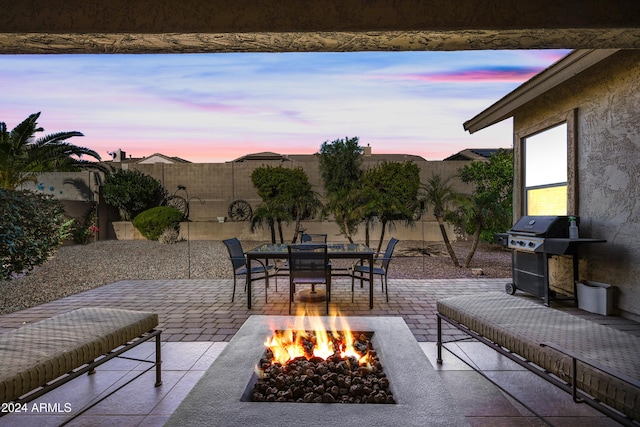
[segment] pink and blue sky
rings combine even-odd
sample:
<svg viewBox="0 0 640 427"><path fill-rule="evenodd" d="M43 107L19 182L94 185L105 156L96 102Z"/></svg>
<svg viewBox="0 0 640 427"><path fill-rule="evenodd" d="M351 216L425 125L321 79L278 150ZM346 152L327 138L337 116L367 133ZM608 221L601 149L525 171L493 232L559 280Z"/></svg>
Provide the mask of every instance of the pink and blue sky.
<svg viewBox="0 0 640 427"><path fill-rule="evenodd" d="M106 160L109 152L121 149L134 157L144 157L157 152L197 162L224 162L252 153L270 151L285 154L311 154L317 152L323 142L346 137L359 137L361 146L370 145L374 153L399 153L419 155L429 160L440 160L466 148L512 147L512 122L508 120L471 135L464 131L463 123L569 52L565 50L529 50L523 51L303 53L254 53L151 55L0 55L0 119L10 130L32 113L42 112L39 123L45 134L76 130L86 135L69 142L95 150Z"/></svg>

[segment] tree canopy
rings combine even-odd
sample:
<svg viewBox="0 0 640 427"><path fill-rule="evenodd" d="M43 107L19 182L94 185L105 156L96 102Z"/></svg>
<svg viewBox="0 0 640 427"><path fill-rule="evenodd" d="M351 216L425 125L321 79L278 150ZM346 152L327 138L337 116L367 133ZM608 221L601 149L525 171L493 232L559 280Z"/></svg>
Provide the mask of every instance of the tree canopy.
<svg viewBox="0 0 640 427"><path fill-rule="evenodd" d="M295 219L296 225L293 238L294 241L300 229L301 220L314 215L321 207L321 203L318 194L314 192L305 171L300 167L291 169L280 166L274 167L266 165L254 170L251 177L258 194L263 199L263 204L256 209L252 221L252 227L259 225L268 225L271 230L272 242L275 243L275 227L277 223L281 244L284 240L281 222L289 222Z"/></svg>
<svg viewBox="0 0 640 427"><path fill-rule="evenodd" d="M363 148L358 145L359 141L358 137L349 138L339 139L329 142L324 142L320 149L320 169L327 197L326 210L332 214L334 219L341 231L349 241L353 242L352 236L357 230L362 218L358 208L363 203L360 191L361 181L363 172L361 168Z"/></svg>
<svg viewBox="0 0 640 427"><path fill-rule="evenodd" d="M468 267L480 239L492 242L494 233L501 232L511 227L512 221L512 199L514 170L513 161L513 152L504 150L500 150L499 152L491 156L488 161L475 161L460 169L460 177L463 182L473 184L474 190L462 204L451 220L464 232L473 236L473 243L472 248L465 261L464 267Z"/></svg>
<svg viewBox="0 0 640 427"><path fill-rule="evenodd" d="M117 169L106 174L103 189L102 195L106 203L117 208L120 214L121 220L128 221L134 219L136 215L144 211L160 205L166 196L167 192L158 180L137 170Z"/></svg>
<svg viewBox="0 0 640 427"><path fill-rule="evenodd" d="M328 194L339 193L353 186L357 186L363 173L361 168L363 147L359 147L359 137L350 138L346 137L343 139L338 139L331 142L326 141L321 145L320 152L320 169L325 188Z"/></svg>
<svg viewBox="0 0 640 427"><path fill-rule="evenodd" d="M418 205L418 192L420 188L420 169L413 161L401 162L393 162L383 161L383 162L366 171L363 176L361 192L365 203L363 207L363 214L365 218L377 217L381 224L381 233L377 251L380 252L385 235L385 231L388 225L392 225L396 221L402 221L406 223L413 222L414 211Z"/></svg>

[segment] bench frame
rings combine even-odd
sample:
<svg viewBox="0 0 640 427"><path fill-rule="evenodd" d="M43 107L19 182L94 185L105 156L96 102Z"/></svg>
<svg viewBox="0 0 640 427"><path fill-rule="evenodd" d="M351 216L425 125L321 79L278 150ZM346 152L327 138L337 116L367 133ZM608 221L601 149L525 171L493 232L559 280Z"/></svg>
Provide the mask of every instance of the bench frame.
<svg viewBox="0 0 640 427"><path fill-rule="evenodd" d="M532 362L470 329L466 326L442 314L437 311L437 364L443 364L442 353L443 348L456 357L459 357L444 345L442 338L442 319L468 335L489 347L568 393L571 394L575 403L585 403L609 417L626 426L633 427L638 427L640 424L620 412L601 402L590 395L577 388L575 380L570 384L566 382ZM591 366L627 383L640 388L640 382L636 380L617 373L594 362L585 360L553 343L540 343L540 347L549 347L572 358L572 367L571 378L573 378L576 371L577 362ZM456 342L464 339L459 339L449 342ZM474 370L478 369L472 366Z"/></svg>
<svg viewBox="0 0 640 427"><path fill-rule="evenodd" d="M112 359L118 357L125 359L148 363L152 363L150 367L142 371L131 379L89 406L86 407L65 422L65 424L79 416L139 377L155 367L156 373L155 384L156 388L162 384L161 371L161 330L155 328L108 352L89 363L80 366L65 374L14 400L13 403L22 404L30 402L80 376L86 373L90 375L96 372L95 368ZM122 354L145 342L150 340L155 337L155 361L122 356ZM6 414L0 412L0 417Z"/></svg>

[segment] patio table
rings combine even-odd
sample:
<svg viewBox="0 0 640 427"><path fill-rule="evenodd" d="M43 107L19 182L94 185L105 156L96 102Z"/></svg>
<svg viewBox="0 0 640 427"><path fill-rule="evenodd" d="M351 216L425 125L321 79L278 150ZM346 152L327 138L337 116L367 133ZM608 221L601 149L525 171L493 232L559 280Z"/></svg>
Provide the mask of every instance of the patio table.
<svg viewBox="0 0 640 427"><path fill-rule="evenodd" d="M373 274L374 250L363 244L335 243L327 243L327 250L329 259L350 259L359 260L362 262L367 261L370 267L369 280L369 308L373 309ZM255 260L283 259L288 257L288 244L263 244L246 252L247 262L247 308L251 309L252 291L251 268L251 262Z"/></svg>

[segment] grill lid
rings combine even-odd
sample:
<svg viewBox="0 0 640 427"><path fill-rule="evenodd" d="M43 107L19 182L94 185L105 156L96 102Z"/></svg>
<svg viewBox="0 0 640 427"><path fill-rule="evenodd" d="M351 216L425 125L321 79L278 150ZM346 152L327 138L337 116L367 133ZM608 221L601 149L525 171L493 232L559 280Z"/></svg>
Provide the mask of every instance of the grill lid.
<svg viewBox="0 0 640 427"><path fill-rule="evenodd" d="M555 237L559 238L564 237L568 237L569 221L568 216L523 216L517 221L509 232L513 234L523 234L541 237Z"/></svg>

